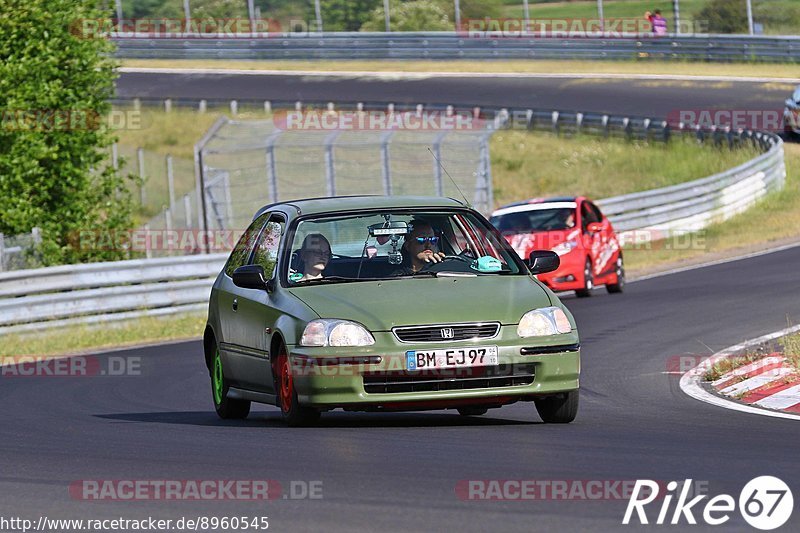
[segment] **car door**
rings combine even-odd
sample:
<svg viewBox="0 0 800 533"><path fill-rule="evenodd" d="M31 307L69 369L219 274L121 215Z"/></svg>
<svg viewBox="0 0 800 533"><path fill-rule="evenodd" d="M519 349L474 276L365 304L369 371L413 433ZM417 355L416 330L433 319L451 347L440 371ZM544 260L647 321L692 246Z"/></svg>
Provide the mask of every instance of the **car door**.
<svg viewBox="0 0 800 533"><path fill-rule="evenodd" d="M616 250L612 227L609 220L602 214L597 206L589 201L583 202L588 208L592 215L592 219L601 223L602 227L595 237L596 242L593 260L595 267L595 274L599 276L605 276L616 268L613 261L613 257Z"/></svg>
<svg viewBox="0 0 800 533"><path fill-rule="evenodd" d="M271 364L270 344L275 324L281 313L280 307L265 289L253 289L236 287L232 292L234 296L231 306L234 321L231 331L231 343L229 347L232 376L240 387L261 392L274 392L274 388ZM265 279L269 280L277 275L276 266L280 244L285 228L285 220L283 214L273 212L261 230L254 244L248 263L261 265L264 269Z"/></svg>

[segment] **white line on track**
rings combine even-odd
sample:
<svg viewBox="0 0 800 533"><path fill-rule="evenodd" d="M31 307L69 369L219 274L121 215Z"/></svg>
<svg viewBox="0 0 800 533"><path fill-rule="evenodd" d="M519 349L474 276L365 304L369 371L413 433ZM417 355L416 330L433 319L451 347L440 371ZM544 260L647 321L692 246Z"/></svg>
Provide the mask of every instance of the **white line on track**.
<svg viewBox="0 0 800 533"><path fill-rule="evenodd" d="M712 367L716 362L729 356L737 354L750 347L800 331L800 324L734 345L714 354L694 368L685 373L680 380L680 388L689 396L700 401L724 408L747 413L786 419L800 420L800 415L796 415L782 412L771 411L731 401L712 394L703 388L700 383L706 371Z"/></svg>
<svg viewBox="0 0 800 533"><path fill-rule="evenodd" d="M574 73L502 73L480 72L414 72L392 71L379 72L371 71L326 71L254 69L196 68L123 67L119 67L117 72L124 73L198 74L203 75L291 76L361 78L384 79L388 80L407 79L411 80L435 78L457 78L556 79L623 79L683 81L705 81L722 82L727 81L761 83L782 83L795 84L800 83L800 78L683 75L661 74Z"/></svg>

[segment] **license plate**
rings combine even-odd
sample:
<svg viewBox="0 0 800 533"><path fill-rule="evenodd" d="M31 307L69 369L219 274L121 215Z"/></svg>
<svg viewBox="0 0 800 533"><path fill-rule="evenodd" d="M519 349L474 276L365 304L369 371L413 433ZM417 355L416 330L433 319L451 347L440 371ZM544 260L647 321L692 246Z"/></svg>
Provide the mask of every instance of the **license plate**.
<svg viewBox="0 0 800 533"><path fill-rule="evenodd" d="M407 367L409 371L428 369L455 368L489 366L498 364L498 346L484 346L434 350L412 350L406 352Z"/></svg>

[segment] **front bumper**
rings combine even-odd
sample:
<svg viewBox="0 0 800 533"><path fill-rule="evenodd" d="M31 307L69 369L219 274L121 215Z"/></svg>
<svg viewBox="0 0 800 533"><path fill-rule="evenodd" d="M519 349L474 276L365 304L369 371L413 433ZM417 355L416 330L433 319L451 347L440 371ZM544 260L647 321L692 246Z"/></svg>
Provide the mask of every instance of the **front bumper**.
<svg viewBox="0 0 800 533"><path fill-rule="evenodd" d="M584 287L583 274L585 263L585 255L582 251L574 250L561 256L560 257L560 264L558 269L552 272L537 275L537 279L541 281L552 290L557 291L563 291L581 289Z"/></svg>
<svg viewBox="0 0 800 533"><path fill-rule="evenodd" d="M315 348L291 346L290 353L295 388L300 404L329 409L339 407L356 410L387 409L423 409L475 404L497 405L575 390L579 387L580 357L577 332L543 338L520 339L516 334L516 325L502 326L496 338L447 343L407 344L398 342L391 332L374 332L376 344L369 347L347 348ZM442 370L420 387L375 386L374 376L379 375L400 379L418 379L420 373L406 370L406 350L419 350L460 348L472 346L498 346L498 366ZM530 371L532 379L514 378ZM432 387L439 390L421 390ZM522 355L531 351L538 353Z"/></svg>

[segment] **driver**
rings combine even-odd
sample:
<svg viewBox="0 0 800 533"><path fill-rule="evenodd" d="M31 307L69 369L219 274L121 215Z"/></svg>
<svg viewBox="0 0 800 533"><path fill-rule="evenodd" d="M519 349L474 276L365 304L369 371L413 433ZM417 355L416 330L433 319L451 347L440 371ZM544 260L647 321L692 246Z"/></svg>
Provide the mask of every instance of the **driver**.
<svg viewBox="0 0 800 533"><path fill-rule="evenodd" d="M331 247L329 241L321 233L313 233L306 236L299 252L299 256L302 263L303 276L296 281L305 281L323 278L323 272L327 266L331 256Z"/></svg>
<svg viewBox="0 0 800 533"><path fill-rule="evenodd" d="M445 255L439 248L440 240L430 223L419 219L415 219L409 222L410 231L405 237L401 252L403 256L403 262L400 269L394 272L394 276L414 275L428 265L441 262Z"/></svg>

